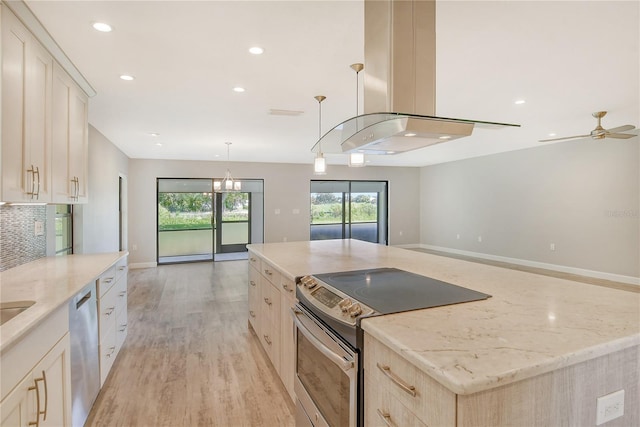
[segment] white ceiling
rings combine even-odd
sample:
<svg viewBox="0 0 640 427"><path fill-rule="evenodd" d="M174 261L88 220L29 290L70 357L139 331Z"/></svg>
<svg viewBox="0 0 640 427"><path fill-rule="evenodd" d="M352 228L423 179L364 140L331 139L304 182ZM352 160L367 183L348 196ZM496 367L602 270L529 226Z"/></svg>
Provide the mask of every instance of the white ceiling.
<svg viewBox="0 0 640 427"><path fill-rule="evenodd" d="M226 160L226 141L231 141L231 161L312 163L311 148L318 138L318 107L314 95L328 96L322 105L322 133L356 113L355 75L348 65L363 61L363 1L27 1L28 5L99 94L90 100L89 122L131 158ZM437 3L437 114L441 116L522 124L522 128L497 130L476 129L471 137L399 155L368 157L372 165L419 166L535 146L552 132L560 136L588 133L596 124L590 113L603 109L610 112L603 120L604 128L640 123L639 44L639 1L492 1L441 1ZM114 32L98 33L90 25L97 21L111 23ZM268 115L270 109L301 110L297 117ZM346 164L346 155L327 155L329 164ZM266 50L262 56L249 55L248 48L257 44ZM630 140L604 140L612 144L638 143L638 137ZM119 80L121 74L135 75L133 83ZM247 88L243 94L231 91L236 84ZM516 99L526 99L525 105L514 105Z"/></svg>

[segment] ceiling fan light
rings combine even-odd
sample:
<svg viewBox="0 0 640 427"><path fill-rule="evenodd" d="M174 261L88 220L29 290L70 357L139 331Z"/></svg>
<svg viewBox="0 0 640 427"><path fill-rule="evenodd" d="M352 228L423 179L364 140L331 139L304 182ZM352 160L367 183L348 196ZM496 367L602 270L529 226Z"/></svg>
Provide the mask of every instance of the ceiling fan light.
<svg viewBox="0 0 640 427"><path fill-rule="evenodd" d="M365 165L365 158L364 153L358 152L353 152L355 153L350 153L348 160L348 166L351 167L364 167Z"/></svg>

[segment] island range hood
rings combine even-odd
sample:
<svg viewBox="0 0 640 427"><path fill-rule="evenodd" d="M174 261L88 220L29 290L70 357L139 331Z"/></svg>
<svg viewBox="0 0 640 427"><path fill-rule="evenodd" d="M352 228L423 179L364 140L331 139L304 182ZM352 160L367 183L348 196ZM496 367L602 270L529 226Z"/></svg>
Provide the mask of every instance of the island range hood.
<svg viewBox="0 0 640 427"><path fill-rule="evenodd" d="M364 66L364 113L340 123L324 135L312 148L313 152L338 153L393 154L405 152L444 142L450 141L471 135L475 126L486 128L519 127L513 124L441 117L435 115L436 66L435 1L421 0L364 0L365 61Z"/></svg>

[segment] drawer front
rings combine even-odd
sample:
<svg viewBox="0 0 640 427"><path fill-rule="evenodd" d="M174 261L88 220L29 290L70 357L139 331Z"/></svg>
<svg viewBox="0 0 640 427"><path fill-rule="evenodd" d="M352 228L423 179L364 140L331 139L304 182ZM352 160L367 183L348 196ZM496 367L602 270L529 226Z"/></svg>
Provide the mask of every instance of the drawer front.
<svg viewBox="0 0 640 427"><path fill-rule="evenodd" d="M365 404L365 425L385 427L393 426L404 427L427 427L427 425L408 409L386 390L383 389L376 384L365 380L365 394L367 397Z"/></svg>
<svg viewBox="0 0 640 427"><path fill-rule="evenodd" d="M280 286L281 278L281 274L270 264L262 259L261 266L261 273L268 281L277 286Z"/></svg>
<svg viewBox="0 0 640 427"><path fill-rule="evenodd" d="M415 414L423 422L428 425L455 425L456 398L454 393L450 391L390 349L365 333L365 349L367 356L365 360L365 380L377 385L378 388L386 391L409 411Z"/></svg>
<svg viewBox="0 0 640 427"><path fill-rule="evenodd" d="M98 300L99 328L99 334L100 340L103 340L106 335L113 329L115 328L116 321L115 321L118 302L118 293L116 288L114 286Z"/></svg>
<svg viewBox="0 0 640 427"><path fill-rule="evenodd" d="M261 261L259 257L253 253L254 252L249 251L248 259L249 261L249 265L253 266L257 271L261 271Z"/></svg>
<svg viewBox="0 0 640 427"><path fill-rule="evenodd" d="M113 265L102 274L98 278L97 282L98 294L99 299L115 284L116 280L116 267L117 266Z"/></svg>
<svg viewBox="0 0 640 427"><path fill-rule="evenodd" d="M115 359L117 353L116 334L116 329L112 328L109 332L101 341L99 346L100 356L100 370L101 386L103 386L106 379Z"/></svg>
<svg viewBox="0 0 640 427"><path fill-rule="evenodd" d="M126 277L128 271L127 258L125 257L118 261L115 266L116 270L115 272L116 276L116 280L118 281L122 280L123 277Z"/></svg>

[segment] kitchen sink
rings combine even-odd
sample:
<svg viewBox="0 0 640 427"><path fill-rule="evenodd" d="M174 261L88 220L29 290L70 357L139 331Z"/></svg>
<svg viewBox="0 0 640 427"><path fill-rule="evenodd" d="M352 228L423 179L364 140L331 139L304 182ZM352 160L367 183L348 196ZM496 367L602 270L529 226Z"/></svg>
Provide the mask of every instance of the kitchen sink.
<svg viewBox="0 0 640 427"><path fill-rule="evenodd" d="M36 302L34 301L12 301L8 302L0 302L0 325L1 325L10 320L30 307Z"/></svg>

